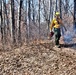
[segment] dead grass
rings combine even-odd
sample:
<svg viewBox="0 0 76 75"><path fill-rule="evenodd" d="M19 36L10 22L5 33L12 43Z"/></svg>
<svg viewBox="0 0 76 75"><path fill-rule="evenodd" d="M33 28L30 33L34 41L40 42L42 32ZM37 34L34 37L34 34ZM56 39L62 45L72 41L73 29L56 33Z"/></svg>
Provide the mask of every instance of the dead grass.
<svg viewBox="0 0 76 75"><path fill-rule="evenodd" d="M0 75L76 75L76 51L70 48L61 48L61 49L54 47L54 44L50 41L45 41L41 42L37 44L36 45L36 41L34 44L26 45L26 44L19 48L13 49L15 50L5 51L0 51Z"/></svg>

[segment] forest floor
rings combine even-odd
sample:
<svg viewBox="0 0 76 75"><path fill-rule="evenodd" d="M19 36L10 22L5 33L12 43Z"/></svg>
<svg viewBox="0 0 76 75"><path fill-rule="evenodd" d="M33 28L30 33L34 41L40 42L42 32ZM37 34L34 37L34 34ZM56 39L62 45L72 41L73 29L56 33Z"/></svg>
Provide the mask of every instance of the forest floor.
<svg viewBox="0 0 76 75"><path fill-rule="evenodd" d="M53 42L49 41L45 41L47 42L38 43L34 43L29 45L23 45L22 47L14 49L15 50L0 50L0 75L76 75L76 50L68 47L57 48L55 47L54 46Z"/></svg>

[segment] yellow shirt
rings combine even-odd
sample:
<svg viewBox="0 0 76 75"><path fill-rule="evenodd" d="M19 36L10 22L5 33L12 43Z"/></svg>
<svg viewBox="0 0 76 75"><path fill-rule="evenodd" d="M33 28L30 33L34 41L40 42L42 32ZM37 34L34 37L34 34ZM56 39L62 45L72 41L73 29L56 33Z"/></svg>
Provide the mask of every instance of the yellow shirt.
<svg viewBox="0 0 76 75"><path fill-rule="evenodd" d="M60 26L62 23L61 19L57 20L60 22L58 23L56 19L53 19L50 26L51 31L53 27L56 28L60 28Z"/></svg>

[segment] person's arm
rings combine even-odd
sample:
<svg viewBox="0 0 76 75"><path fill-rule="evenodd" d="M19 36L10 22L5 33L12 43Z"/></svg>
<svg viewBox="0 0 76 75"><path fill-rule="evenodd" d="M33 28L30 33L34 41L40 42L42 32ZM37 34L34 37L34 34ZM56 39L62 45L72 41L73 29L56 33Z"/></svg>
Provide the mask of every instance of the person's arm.
<svg viewBox="0 0 76 75"><path fill-rule="evenodd" d="M61 25L63 26L66 31L67 31L67 30L62 21L61 19L60 21Z"/></svg>

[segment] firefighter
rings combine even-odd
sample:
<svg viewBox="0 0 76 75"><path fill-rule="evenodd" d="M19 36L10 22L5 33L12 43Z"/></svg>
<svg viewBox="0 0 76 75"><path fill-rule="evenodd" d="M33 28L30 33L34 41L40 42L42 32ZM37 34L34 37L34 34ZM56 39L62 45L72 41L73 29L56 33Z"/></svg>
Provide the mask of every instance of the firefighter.
<svg viewBox="0 0 76 75"><path fill-rule="evenodd" d="M61 17L60 19L60 14L61 13L57 12L55 13L55 17L52 21L50 25L50 31L51 33L53 28L54 28L55 40L55 44L59 49L61 47L59 43L59 42L61 35L60 26L63 25L65 29L66 29L62 22Z"/></svg>

